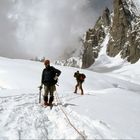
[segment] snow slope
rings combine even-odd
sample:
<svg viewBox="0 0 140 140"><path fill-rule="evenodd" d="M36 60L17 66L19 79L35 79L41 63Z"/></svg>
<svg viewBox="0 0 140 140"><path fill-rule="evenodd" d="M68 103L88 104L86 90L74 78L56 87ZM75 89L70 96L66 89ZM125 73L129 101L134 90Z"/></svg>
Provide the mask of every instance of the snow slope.
<svg viewBox="0 0 140 140"><path fill-rule="evenodd" d="M140 1L138 0L133 0L135 7L136 5L137 15L140 15Z"/></svg>
<svg viewBox="0 0 140 140"><path fill-rule="evenodd" d="M110 64L109 71L105 72L107 68L108 64L102 65L102 69L97 72L69 67L60 66L54 65L54 66L62 71L62 73L59 79L59 86L57 86L57 90L55 98L55 106L51 109L42 107L38 102L38 87L40 83L41 72L44 67L43 63L24 60L9 59L0 57L0 127L0 139L4 140L27 139L101 139L115 139L113 138L122 139L127 138L136 139L140 139L140 118L139 120L140 112L140 74L139 70L140 66L139 62L132 65L124 62L123 66L115 69L113 64L114 60L109 60ZM85 73L87 77L83 85L85 95L81 96L80 93L76 94L73 93L75 84L75 80L73 74L76 70ZM74 125L74 128L70 125Z"/></svg>

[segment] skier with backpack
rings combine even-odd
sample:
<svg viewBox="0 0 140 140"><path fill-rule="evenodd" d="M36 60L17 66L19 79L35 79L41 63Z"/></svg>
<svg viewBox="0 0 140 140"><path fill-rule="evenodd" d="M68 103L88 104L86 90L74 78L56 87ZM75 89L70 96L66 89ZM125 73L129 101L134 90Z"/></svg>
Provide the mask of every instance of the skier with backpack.
<svg viewBox="0 0 140 140"><path fill-rule="evenodd" d="M81 91L81 95L83 95L84 94L82 86L82 84L84 81L86 77L85 74L81 73L80 74L78 70L77 72L74 73L74 77L76 78L77 84L76 84L74 93L77 93L78 88L78 86Z"/></svg>
<svg viewBox="0 0 140 140"><path fill-rule="evenodd" d="M54 93L56 89L55 83L56 85L59 75L60 77L61 71L57 69L52 66L50 66L50 62L49 60L45 60L44 63L45 67L43 71L42 72L41 84L39 88L40 88L41 91L42 88L44 84L44 105L47 106L51 106L54 99ZM48 99L49 94L50 92L50 96Z"/></svg>

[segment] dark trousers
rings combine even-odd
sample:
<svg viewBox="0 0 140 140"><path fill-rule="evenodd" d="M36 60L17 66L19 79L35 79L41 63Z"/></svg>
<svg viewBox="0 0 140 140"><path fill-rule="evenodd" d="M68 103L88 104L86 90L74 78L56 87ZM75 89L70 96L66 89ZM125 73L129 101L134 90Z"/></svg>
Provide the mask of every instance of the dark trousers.
<svg viewBox="0 0 140 140"><path fill-rule="evenodd" d="M54 93L56 89L55 85L49 86L45 86L44 84L44 101L46 105L48 102L48 96L50 92L49 104L53 104L52 103L54 99Z"/></svg>
<svg viewBox="0 0 140 140"><path fill-rule="evenodd" d="M78 88L78 86L81 91L81 95L83 95L83 93L82 82L78 81L77 80L77 84L76 84L74 93L77 93Z"/></svg>

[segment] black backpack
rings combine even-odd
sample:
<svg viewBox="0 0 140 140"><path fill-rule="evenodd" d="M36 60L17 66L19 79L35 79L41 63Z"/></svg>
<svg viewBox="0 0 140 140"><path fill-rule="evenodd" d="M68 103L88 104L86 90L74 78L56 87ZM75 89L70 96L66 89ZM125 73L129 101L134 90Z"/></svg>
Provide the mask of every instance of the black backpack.
<svg viewBox="0 0 140 140"><path fill-rule="evenodd" d="M55 85L58 81L58 79L54 80L54 78L56 74L55 68L53 67L49 67L49 68L44 70L44 76L43 81L44 85L49 85L47 86Z"/></svg>

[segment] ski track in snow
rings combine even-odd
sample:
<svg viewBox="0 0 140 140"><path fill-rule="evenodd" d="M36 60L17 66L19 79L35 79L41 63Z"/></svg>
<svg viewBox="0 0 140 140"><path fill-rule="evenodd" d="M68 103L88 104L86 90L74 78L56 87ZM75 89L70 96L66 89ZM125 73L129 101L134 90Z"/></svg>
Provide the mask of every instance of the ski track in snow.
<svg viewBox="0 0 140 140"><path fill-rule="evenodd" d="M1 112L0 124L1 128L0 129L1 138L10 140L17 139L70 139L84 139L71 127L62 111L61 112L60 106L64 109L68 116L71 122L80 132L85 138L86 139L100 139L115 138L115 137L111 135L113 134L111 131L109 126L104 122L97 120L91 120L87 117L85 116L81 116L72 110L68 106L67 108L67 103L64 103L56 105L55 104L51 111L50 108L45 108L38 104L38 98L37 94L21 94L23 95L18 95L7 97L0 98L0 114ZM7 136L11 136L10 138Z"/></svg>

